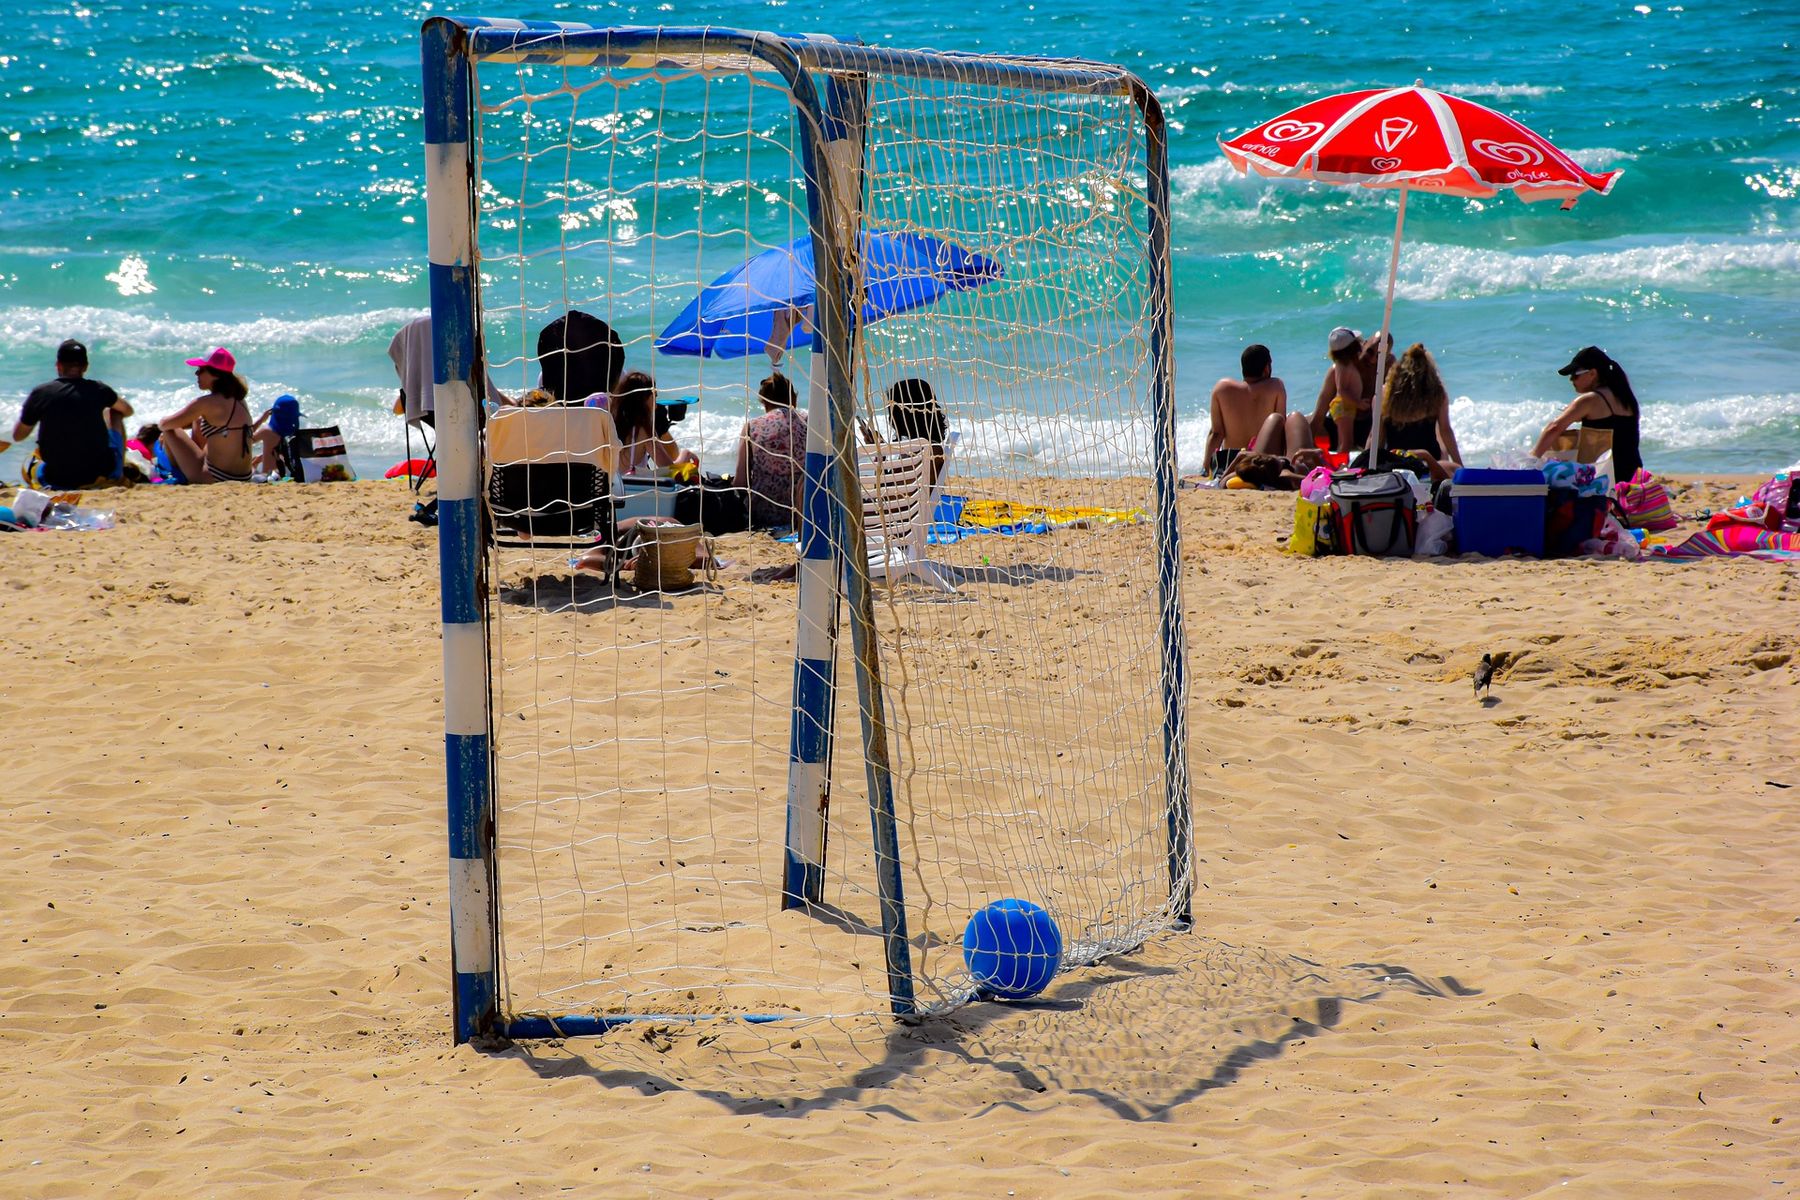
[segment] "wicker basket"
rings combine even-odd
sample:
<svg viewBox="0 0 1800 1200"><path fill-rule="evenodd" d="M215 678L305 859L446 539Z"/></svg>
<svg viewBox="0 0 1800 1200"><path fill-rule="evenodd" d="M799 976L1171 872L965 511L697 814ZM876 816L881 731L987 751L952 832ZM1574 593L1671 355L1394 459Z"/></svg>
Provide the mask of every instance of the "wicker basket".
<svg viewBox="0 0 1800 1200"><path fill-rule="evenodd" d="M640 526L637 531L635 563L633 569L633 583L641 591L677 591L692 587L696 581L693 568L704 529L700 524Z"/></svg>

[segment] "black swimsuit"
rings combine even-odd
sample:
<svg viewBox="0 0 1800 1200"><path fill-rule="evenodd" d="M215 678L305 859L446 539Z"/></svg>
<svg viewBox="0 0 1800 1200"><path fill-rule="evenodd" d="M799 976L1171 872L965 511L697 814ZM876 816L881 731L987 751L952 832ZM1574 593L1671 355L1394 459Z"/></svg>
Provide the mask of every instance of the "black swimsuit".
<svg viewBox="0 0 1800 1200"><path fill-rule="evenodd" d="M1444 457L1437 431L1438 419L1434 416L1400 424L1384 422L1383 451L1397 451L1413 450L1424 451L1437 460Z"/></svg>
<svg viewBox="0 0 1800 1200"><path fill-rule="evenodd" d="M1613 398L1608 393L1599 393L1608 406L1608 414L1600 418L1583 418L1583 428L1603 429L1612 431L1613 479L1618 482L1628 482L1642 466L1640 447L1639 411L1634 407L1630 412L1621 413L1612 411Z"/></svg>

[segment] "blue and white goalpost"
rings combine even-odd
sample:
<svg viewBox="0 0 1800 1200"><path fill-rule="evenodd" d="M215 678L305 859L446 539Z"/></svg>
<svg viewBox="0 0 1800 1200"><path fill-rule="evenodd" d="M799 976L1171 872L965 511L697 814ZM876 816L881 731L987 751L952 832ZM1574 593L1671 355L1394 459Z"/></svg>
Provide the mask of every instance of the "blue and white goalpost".
<svg viewBox="0 0 1800 1200"><path fill-rule="evenodd" d="M959 943L971 914L1004 897L1043 905L1061 929L1066 970L1190 923L1192 868L1174 449L1166 149L1160 108L1134 75L1106 64L897 50L757 32L432 18L422 36L437 443L456 1039L593 1034L632 1019L778 1021L941 1011L976 995ZM752 583L741 571L672 592L574 568L580 545L490 534L483 427L490 386L521 396L545 370L539 331L572 310L606 321L633 369L690 409L674 436L727 473L769 363L739 337L682 357L656 352L658 333L712 281L749 258L798 243L812 246L811 292L755 298L755 311L804 310L808 320L784 363L807 413L798 535L790 546L756 533L720 539L724 558L798 563L797 586ZM950 594L889 577L894 529L865 527L859 454L905 436L886 409L888 387L923 379L953 434L938 493L913 497L943 517L927 550ZM870 301L860 237L904 234L999 264L991 278L884 311ZM595 446L534 447L547 465L598 452ZM655 503L630 480L612 480L628 505ZM531 495L530 513L556 512L557 498ZM568 349L606 358L604 341Z"/></svg>

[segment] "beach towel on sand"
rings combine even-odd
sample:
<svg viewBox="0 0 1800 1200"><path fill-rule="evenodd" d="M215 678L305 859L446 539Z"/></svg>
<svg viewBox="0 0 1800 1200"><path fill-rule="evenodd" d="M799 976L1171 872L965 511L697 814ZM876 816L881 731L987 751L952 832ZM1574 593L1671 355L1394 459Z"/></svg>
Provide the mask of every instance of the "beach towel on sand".
<svg viewBox="0 0 1800 1200"><path fill-rule="evenodd" d="M972 535L1018 536L1024 534L1042 534L1064 528L1094 528L1104 526L1141 524L1148 518L1142 508L1119 509L1079 506L1043 506L996 500L956 500L955 520L947 519L947 511L940 501L938 518L929 529L927 542L934 545L950 544ZM798 541L798 533L791 533L777 540L788 542Z"/></svg>
<svg viewBox="0 0 1800 1200"><path fill-rule="evenodd" d="M1693 559L1726 556L1750 557L1766 561L1800 561L1800 533L1777 532L1742 524L1732 524L1697 532L1678 542L1648 539L1644 550L1649 557L1669 559Z"/></svg>
<svg viewBox="0 0 1800 1200"><path fill-rule="evenodd" d="M1023 534L1042 534L1065 528L1095 528L1103 526L1141 524L1147 519L1143 509L1114 509L1080 506L1043 506L996 500L969 500L961 504L955 523L940 520L933 524L928 536L929 544L949 544L971 535L1017 536Z"/></svg>
<svg viewBox="0 0 1800 1200"><path fill-rule="evenodd" d="M1141 508L1124 509L1072 506L1043 506L996 500L969 500L962 507L960 524L979 529L996 530L1025 525L1038 525L1047 528L1088 527L1124 524L1141 524L1146 518Z"/></svg>

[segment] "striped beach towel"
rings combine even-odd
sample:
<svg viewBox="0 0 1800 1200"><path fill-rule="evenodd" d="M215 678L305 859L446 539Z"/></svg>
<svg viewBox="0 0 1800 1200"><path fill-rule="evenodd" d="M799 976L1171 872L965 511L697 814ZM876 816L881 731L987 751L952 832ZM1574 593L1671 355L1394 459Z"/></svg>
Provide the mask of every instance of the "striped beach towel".
<svg viewBox="0 0 1800 1200"><path fill-rule="evenodd" d="M1680 542L1647 539L1644 549L1649 557L1681 560L1728 556L1750 557L1767 561L1800 561L1800 534L1771 531L1747 525L1733 524L1694 533Z"/></svg>

